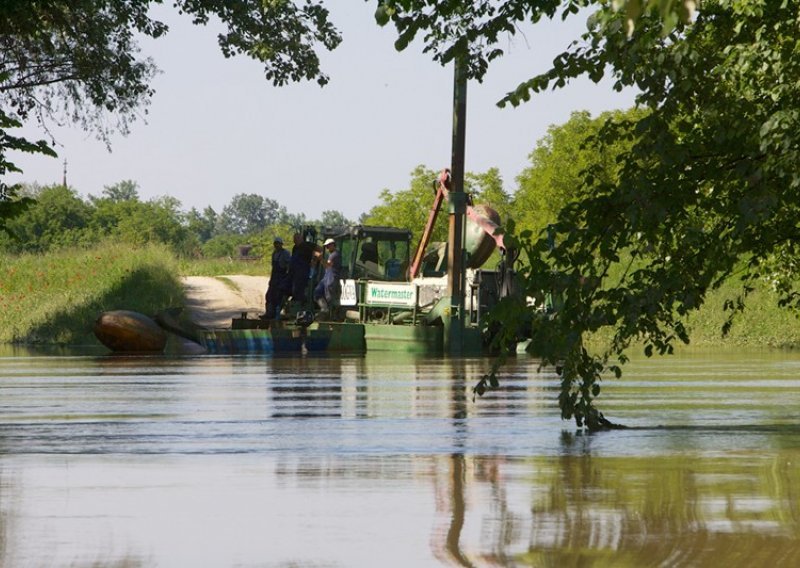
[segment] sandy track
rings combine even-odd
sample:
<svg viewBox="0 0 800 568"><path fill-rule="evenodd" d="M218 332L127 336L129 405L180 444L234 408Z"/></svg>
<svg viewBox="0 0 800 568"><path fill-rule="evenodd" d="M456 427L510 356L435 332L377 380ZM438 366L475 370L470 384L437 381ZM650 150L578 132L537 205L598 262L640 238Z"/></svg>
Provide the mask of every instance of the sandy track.
<svg viewBox="0 0 800 568"><path fill-rule="evenodd" d="M267 286L268 278L259 276L235 275L226 275L217 277L186 277L182 279L185 290L186 308L189 318L195 325L206 328L230 328L232 317L238 317L243 312L248 312L250 318L264 312L264 296Z"/></svg>

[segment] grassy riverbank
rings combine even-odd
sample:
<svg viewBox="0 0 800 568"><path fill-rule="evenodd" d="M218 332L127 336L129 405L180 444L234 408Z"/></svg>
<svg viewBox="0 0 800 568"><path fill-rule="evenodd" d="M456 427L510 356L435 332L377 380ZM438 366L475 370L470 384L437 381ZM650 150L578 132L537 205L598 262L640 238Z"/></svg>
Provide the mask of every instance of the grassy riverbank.
<svg viewBox="0 0 800 568"><path fill-rule="evenodd" d="M746 309L735 318L727 336L722 337L722 329L729 314L722 309L727 300L735 300L741 288L738 282L730 281L709 294L702 308L683 320L690 337L690 347L734 347L800 349L800 319L790 310L778 307L778 295L768 287L767 283L756 283L746 302ZM591 344L602 347L606 345L611 339L610 329L605 328L590 339ZM674 345L679 348L684 346L678 339Z"/></svg>
<svg viewBox="0 0 800 568"><path fill-rule="evenodd" d="M101 311L116 309L129 309L151 314L163 308L183 305L183 292L179 276L178 263L166 247L154 245L136 249L128 245L107 244L88 250L69 250L45 255L29 254L17 256L0 256L0 342L68 344L96 344L92 331L93 322Z"/></svg>
<svg viewBox="0 0 800 568"><path fill-rule="evenodd" d="M726 339L721 337L721 329L728 314L722 310L725 300L735 298L740 289L733 280L708 296L705 306L690 318L687 325L691 338L691 344L699 346L734 345L761 347L800 348L800 320L793 312L777 307L778 297L765 283L760 283L747 299L747 306L744 312L737 316Z"/></svg>
<svg viewBox="0 0 800 568"><path fill-rule="evenodd" d="M70 250L42 255L0 256L0 343L96 344L91 328L99 312L114 309L131 309L150 315L164 308L183 305L183 291L179 277L192 275L215 276L226 274L264 275L266 268L264 261L245 262L226 260L178 260L168 248L156 245L135 249L126 245L106 244L90 250ZM738 317L727 338L722 338L720 331L726 315L721 309L725 299L735 297L738 288L732 282L710 295L704 308L687 320L693 345L704 346L727 345L791 348L800 348L800 322L791 312L777 308L777 297L764 285L750 295L746 311Z"/></svg>
<svg viewBox="0 0 800 568"><path fill-rule="evenodd" d="M216 259L182 259L178 261L178 266L181 276L216 276L236 274L259 276L263 276L269 268L269 260L262 259L245 261L222 258Z"/></svg>

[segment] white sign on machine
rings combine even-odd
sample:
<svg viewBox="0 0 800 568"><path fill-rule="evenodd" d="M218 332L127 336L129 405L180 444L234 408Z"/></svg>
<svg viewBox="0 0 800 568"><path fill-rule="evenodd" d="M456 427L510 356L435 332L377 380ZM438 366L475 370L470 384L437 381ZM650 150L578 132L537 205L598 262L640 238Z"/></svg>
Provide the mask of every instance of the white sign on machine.
<svg viewBox="0 0 800 568"><path fill-rule="evenodd" d="M417 289L414 284L406 283L393 283L369 282L366 287L366 294L365 303L369 305L379 305L400 306L415 307L417 299Z"/></svg>
<svg viewBox="0 0 800 568"><path fill-rule="evenodd" d="M366 284L364 304L371 305L414 307L417 301L417 286L409 283L394 283L370 282ZM340 305L350 307L357 306L358 302L356 280L352 279L340 280L341 288Z"/></svg>
<svg viewBox="0 0 800 568"><path fill-rule="evenodd" d="M357 306L356 281L353 279L348 279L346 280L340 280L341 287L340 306Z"/></svg>

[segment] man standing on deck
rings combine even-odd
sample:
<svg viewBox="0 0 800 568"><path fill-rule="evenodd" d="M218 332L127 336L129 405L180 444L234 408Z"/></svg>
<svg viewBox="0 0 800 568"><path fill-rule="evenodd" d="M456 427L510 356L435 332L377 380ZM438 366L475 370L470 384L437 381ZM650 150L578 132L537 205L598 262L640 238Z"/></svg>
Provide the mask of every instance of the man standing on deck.
<svg viewBox="0 0 800 568"><path fill-rule="evenodd" d="M315 244L304 240L300 233L295 233L293 237L294 244L291 255L290 270L289 268L291 288L290 292L292 301L301 305L306 303L310 272L311 262L314 254Z"/></svg>
<svg viewBox="0 0 800 568"><path fill-rule="evenodd" d="M289 252L283 248L283 241L281 237L277 236L273 240L274 250L271 259L271 272L267 290L265 295L266 309L265 313L262 317L265 319L278 319L280 316L281 305L286 295L288 294L290 285L289 274L289 269L291 260L291 256Z"/></svg>
<svg viewBox="0 0 800 568"><path fill-rule="evenodd" d="M324 248L329 252L328 257L325 263L325 272L323 278L316 287L314 291L314 299L321 309L320 316L323 318L327 317L334 318L339 306L341 291L341 286L340 282L342 266L341 255L336 248L336 244L333 239L329 238L323 243Z"/></svg>

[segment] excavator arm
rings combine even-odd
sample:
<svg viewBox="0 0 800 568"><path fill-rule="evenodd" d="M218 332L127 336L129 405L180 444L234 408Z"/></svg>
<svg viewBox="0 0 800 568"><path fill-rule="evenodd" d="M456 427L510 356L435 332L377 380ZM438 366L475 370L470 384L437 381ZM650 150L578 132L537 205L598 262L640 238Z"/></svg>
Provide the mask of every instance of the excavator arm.
<svg viewBox="0 0 800 568"><path fill-rule="evenodd" d="M409 278L414 279L419 275L424 255L429 244L436 218L449 191L450 185L450 169L443 169L436 180L436 190L433 204L430 210L426 224L409 270ZM489 208L481 206L474 206L470 204L466 209L466 214L469 221L478 227L489 237L493 240L495 245L505 253L507 249L499 224L489 217L496 216L495 212ZM482 265L491 253L490 249L483 259L477 262Z"/></svg>

